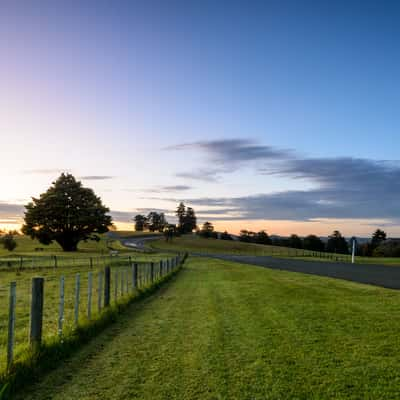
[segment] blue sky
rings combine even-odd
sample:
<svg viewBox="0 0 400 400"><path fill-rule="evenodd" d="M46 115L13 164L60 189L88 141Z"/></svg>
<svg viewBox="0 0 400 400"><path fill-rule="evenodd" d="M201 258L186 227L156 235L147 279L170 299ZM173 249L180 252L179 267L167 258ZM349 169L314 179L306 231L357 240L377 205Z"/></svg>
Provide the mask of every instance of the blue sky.
<svg viewBox="0 0 400 400"><path fill-rule="evenodd" d="M3 222L18 221L22 204L48 187L61 170L71 171L99 193L121 223L139 209L155 208L172 210L178 200L185 200L200 211L201 220L212 219L218 227L236 230L240 227L265 228L271 233L312 232L329 234L334 226L349 234L365 234L381 224L393 235L400 235L399 216L395 206L398 195L398 156L400 119L398 115L400 58L398 50L400 6L397 2L347 1L234 1L226 2L154 1L40 2L40 6L21 1L5 3L0 22L0 84L3 89L0 98L1 159L0 218ZM376 188L385 192L382 199Z"/></svg>

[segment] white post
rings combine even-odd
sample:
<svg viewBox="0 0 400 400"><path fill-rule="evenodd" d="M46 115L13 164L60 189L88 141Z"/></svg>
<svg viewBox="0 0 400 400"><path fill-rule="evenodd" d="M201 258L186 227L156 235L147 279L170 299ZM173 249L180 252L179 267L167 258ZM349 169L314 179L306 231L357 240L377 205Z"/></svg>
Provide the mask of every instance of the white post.
<svg viewBox="0 0 400 400"><path fill-rule="evenodd" d="M59 309L58 328L58 334L61 338L62 335L64 318L64 291L65 281L64 276L60 276L60 290L59 305Z"/></svg>
<svg viewBox="0 0 400 400"><path fill-rule="evenodd" d="M356 242L355 238L353 238L352 249L352 264L356 263L355 262L355 246Z"/></svg>

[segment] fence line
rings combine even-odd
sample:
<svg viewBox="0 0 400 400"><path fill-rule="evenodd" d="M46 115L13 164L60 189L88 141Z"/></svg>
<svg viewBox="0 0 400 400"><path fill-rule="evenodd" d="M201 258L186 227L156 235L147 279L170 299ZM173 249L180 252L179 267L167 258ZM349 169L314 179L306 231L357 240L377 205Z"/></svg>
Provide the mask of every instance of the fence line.
<svg viewBox="0 0 400 400"><path fill-rule="evenodd" d="M73 296L72 305L72 318L69 326L73 329L79 327L80 317L85 315L83 309L81 315L82 289L82 277L79 273L74 275L74 285L68 289L66 285L66 275L60 276L58 280L51 277L46 279L42 277L32 278L30 290L31 304L29 316L29 345L34 352L41 347L43 339L43 332L45 289L45 281L59 292L56 296L56 304L58 298L58 310L55 314L54 329L54 334L62 340L65 327L66 294L69 290ZM97 303L98 315L101 315L102 311L110 306L111 287L114 291L114 304L118 303L119 299L134 295L137 291L153 284L174 270L184 258L179 257L160 261L156 270L154 262L142 264L130 261L129 268L119 268L115 267L114 274L110 274L112 269L108 266L98 272L97 289ZM16 313L17 301L17 283L13 281L9 286L8 330L6 354L7 370L13 364L15 357L14 353L16 326L19 317ZM87 304L86 317L88 321L93 319L92 311L93 289L93 271L89 271L87 277ZM49 317L53 316L50 312Z"/></svg>

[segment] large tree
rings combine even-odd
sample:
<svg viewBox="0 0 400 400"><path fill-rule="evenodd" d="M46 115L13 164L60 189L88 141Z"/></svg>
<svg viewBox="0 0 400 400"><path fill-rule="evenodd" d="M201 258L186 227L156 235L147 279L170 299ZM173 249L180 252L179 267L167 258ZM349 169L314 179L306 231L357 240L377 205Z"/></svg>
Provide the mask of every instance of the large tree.
<svg viewBox="0 0 400 400"><path fill-rule="evenodd" d="M197 220L194 209L190 207L186 208L183 202L181 202L178 206L177 210L176 211L176 215L178 218L178 227L179 231L181 234L190 233L197 227Z"/></svg>
<svg viewBox="0 0 400 400"><path fill-rule="evenodd" d="M22 230L24 234L28 235L33 239L37 239L43 244L51 244L54 240L61 246L64 251L76 251L79 242L89 240L99 240L98 234L107 232L112 224L112 218L108 215L109 209L103 205L101 199L94 193L92 189L83 187L81 182L77 181L72 175L63 173L52 185L45 193L41 194L39 198L32 198L32 202L26 205L25 220Z"/></svg>

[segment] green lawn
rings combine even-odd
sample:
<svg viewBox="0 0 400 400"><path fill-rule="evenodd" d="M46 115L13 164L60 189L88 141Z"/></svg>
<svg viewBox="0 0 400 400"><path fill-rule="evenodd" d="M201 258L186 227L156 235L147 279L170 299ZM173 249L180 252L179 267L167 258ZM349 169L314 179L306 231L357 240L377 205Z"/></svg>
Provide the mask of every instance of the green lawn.
<svg viewBox="0 0 400 400"><path fill-rule="evenodd" d="M191 258L179 275L164 289L145 301L132 306L118 321L70 359L62 363L28 392L21 393L19 399L89 400L104 399L238 399L242 400L281 399L394 399L400 398L400 292L386 289L326 278L273 270L202 258Z"/></svg>
<svg viewBox="0 0 400 400"><path fill-rule="evenodd" d="M277 246L262 245L235 241L228 241L213 239L206 239L193 235L186 235L175 238L169 242L162 239L148 243L153 248L159 250L187 251L208 254L226 254L241 255L270 256L286 258L296 258L300 260L333 262L340 261L350 262L351 258L350 255L346 255L322 253ZM380 264L396 266L400 266L400 258L368 257L360 257L356 256L356 263L363 264Z"/></svg>

